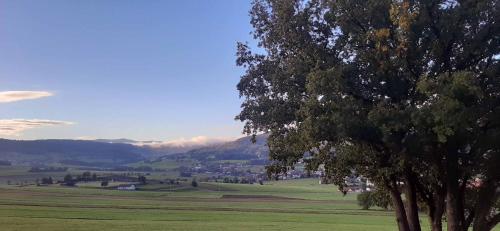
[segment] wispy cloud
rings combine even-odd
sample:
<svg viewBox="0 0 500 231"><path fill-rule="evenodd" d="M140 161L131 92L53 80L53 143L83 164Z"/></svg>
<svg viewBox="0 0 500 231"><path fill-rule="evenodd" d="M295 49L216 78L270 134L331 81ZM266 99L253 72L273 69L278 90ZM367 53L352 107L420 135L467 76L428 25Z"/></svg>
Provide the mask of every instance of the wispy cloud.
<svg viewBox="0 0 500 231"><path fill-rule="evenodd" d="M45 91L0 91L0 103L6 103L24 100L28 100L41 98L51 96L53 95L53 93Z"/></svg>
<svg viewBox="0 0 500 231"><path fill-rule="evenodd" d="M69 125L73 124L72 122L52 120L30 119L0 119L0 136L19 136L22 132L26 130L31 129L42 127L52 126L65 125Z"/></svg>

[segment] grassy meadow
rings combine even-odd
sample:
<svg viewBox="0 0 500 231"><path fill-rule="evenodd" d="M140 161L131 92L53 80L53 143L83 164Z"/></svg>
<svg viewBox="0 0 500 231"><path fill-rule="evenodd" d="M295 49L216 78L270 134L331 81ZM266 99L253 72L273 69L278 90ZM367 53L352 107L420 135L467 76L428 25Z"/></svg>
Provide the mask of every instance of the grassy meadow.
<svg viewBox="0 0 500 231"><path fill-rule="evenodd" d="M344 196L332 185L319 185L316 179L276 181L267 182L263 185L249 184L199 183L198 187L192 187L189 180L178 185L150 184L140 186L138 191L120 191L108 188L101 188L97 182L79 183L76 188L56 185L46 186L28 186L0 184L0 231L31 230L43 231L90 230L124 231L131 230L179 230L210 231L233 230L238 231L275 230L298 231L307 230L318 231L327 230L350 231L388 231L397 230L392 211L386 211L379 209L361 210L356 201L356 194L348 194ZM0 173L0 179L11 178L18 181L37 177L35 173L27 173L26 169L5 167ZM426 217L423 213L421 217L423 224L427 227Z"/></svg>
<svg viewBox="0 0 500 231"><path fill-rule="evenodd" d="M319 185L315 179L269 182L264 185L248 185L213 183L200 183L198 188L187 187L182 190L162 191L120 191L87 187L72 187L50 186L41 187L31 186L22 187L5 185L0 187L0 230L35 230L39 231L78 230L239 230L344 230L348 231L363 230L383 231L396 230L392 212L380 210L362 210L357 206L354 193L343 197L332 185Z"/></svg>

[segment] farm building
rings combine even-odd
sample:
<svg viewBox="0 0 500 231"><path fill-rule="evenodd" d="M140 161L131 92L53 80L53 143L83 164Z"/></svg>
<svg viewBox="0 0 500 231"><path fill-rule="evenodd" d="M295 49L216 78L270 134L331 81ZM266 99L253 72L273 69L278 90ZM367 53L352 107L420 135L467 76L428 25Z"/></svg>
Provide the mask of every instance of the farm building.
<svg viewBox="0 0 500 231"><path fill-rule="evenodd" d="M117 187L117 190L129 191L133 191L136 190L136 186L133 184L131 185L121 185Z"/></svg>

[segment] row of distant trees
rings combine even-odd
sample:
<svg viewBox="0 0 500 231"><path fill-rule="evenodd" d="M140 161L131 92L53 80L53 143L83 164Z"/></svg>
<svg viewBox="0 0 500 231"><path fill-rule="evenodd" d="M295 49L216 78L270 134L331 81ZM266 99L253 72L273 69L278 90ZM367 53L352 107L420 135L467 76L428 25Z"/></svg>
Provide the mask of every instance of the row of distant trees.
<svg viewBox="0 0 500 231"><path fill-rule="evenodd" d="M251 178L241 177L242 178L235 177L231 178L229 177L225 177L222 182L225 183L242 184L253 184L258 182L258 183L262 185L263 183L263 181L259 179L260 180L253 179L255 178Z"/></svg>
<svg viewBox="0 0 500 231"><path fill-rule="evenodd" d="M92 173L87 171L88 172L83 172L82 174L73 176L72 174L66 174L63 179L62 181L55 181L51 176L42 178L41 180L37 180L37 184L49 185L52 184L59 183L66 186L74 186L79 182L84 182L101 181L101 186L105 187L109 185L109 177L99 177L96 173ZM147 184L147 180L146 176L142 175L137 176L137 181L141 184Z"/></svg>
<svg viewBox="0 0 500 231"><path fill-rule="evenodd" d="M255 183L255 180L251 181L245 178L240 179L237 177L232 178L226 177L223 182L224 183L232 183L239 184L237 183L244 184L251 184ZM198 182L196 178L192 178L191 185L193 187L198 187ZM258 180L258 183L261 185L263 185L263 181L262 180Z"/></svg>
<svg viewBox="0 0 500 231"><path fill-rule="evenodd" d="M74 178L71 174L67 174L64 178L64 184L68 186L73 186L78 182L83 182L96 181L98 180L97 173L85 172L80 175L78 175L75 177Z"/></svg>
<svg viewBox="0 0 500 231"><path fill-rule="evenodd" d="M232 177L217 177L213 176L215 177L204 177L198 178L200 182L220 182L224 183L243 184L251 184L258 183L263 184L263 180L259 178L259 179L252 177L240 177L236 176Z"/></svg>
<svg viewBox="0 0 500 231"><path fill-rule="evenodd" d="M28 171L31 172L63 172L67 171L68 168L66 167L30 167L32 168Z"/></svg>
<svg viewBox="0 0 500 231"><path fill-rule="evenodd" d="M63 184L67 186L73 186L78 182L82 181L86 182L93 181L98 181L98 177L96 173L86 172L85 172L80 175L78 175L74 177L70 174L68 174L64 176L63 181L58 181L54 180L51 176L45 177L44 176L41 180L39 179L36 180L37 185L48 185L52 184L59 183Z"/></svg>

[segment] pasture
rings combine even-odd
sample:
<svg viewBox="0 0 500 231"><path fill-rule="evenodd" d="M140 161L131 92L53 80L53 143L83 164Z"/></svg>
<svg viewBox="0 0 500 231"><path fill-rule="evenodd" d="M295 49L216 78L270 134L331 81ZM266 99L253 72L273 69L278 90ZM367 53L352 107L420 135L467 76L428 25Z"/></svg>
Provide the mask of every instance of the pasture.
<svg viewBox="0 0 500 231"><path fill-rule="evenodd" d="M380 210L361 210L356 203L355 194L341 195L333 185L319 185L315 179L269 182L264 185L249 185L214 183L202 183L196 188L168 191L120 191L105 189L52 186L43 187L29 186L25 187L13 186L0 186L0 229L8 231L19 230L55 231L62 230L201 230L205 231L216 230L289 230L340 230L351 231L362 230L385 231L396 230L392 212Z"/></svg>

